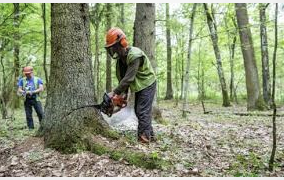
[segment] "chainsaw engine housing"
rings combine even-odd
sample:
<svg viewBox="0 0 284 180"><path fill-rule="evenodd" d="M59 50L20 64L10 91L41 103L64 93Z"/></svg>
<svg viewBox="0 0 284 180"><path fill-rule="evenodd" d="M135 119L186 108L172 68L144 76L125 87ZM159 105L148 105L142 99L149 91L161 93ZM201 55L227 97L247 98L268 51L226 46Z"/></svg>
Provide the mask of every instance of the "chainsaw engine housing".
<svg viewBox="0 0 284 180"><path fill-rule="evenodd" d="M114 106L112 102L112 100L108 95L107 93L104 93L103 100L101 104L101 112L102 112L110 117L111 116L112 116L114 108Z"/></svg>

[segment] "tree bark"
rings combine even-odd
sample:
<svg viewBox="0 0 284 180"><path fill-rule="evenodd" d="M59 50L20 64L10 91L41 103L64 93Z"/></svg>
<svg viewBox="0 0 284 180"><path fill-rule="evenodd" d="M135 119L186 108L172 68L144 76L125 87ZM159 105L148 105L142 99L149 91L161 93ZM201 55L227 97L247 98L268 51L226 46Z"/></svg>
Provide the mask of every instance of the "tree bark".
<svg viewBox="0 0 284 180"><path fill-rule="evenodd" d="M14 57L14 87L16 91L18 88L17 84L19 79L20 71L20 62L19 58L20 40L19 28L20 24L20 7L19 3L14 3L14 53L13 51ZM16 109L20 107L20 100L16 93L13 93L13 108Z"/></svg>
<svg viewBox="0 0 284 180"><path fill-rule="evenodd" d="M260 18L260 30L261 48L262 67L263 93L263 97L266 104L270 105L271 103L271 87L270 82L269 63L268 44L267 39L266 20L266 12L265 14L266 9L266 5L262 3L261 3L259 8Z"/></svg>
<svg viewBox="0 0 284 180"><path fill-rule="evenodd" d="M190 67L191 53L192 37L193 31L194 20L196 11L197 4L195 3L194 2L192 9L192 14L190 20L189 38L188 51L186 66L185 74L184 78L185 82L184 89L184 96L183 107L183 111L182 116L185 117L186 117L186 112L188 112L187 108L188 102L187 103L188 98L188 94L189 78L189 71Z"/></svg>
<svg viewBox="0 0 284 180"><path fill-rule="evenodd" d="M173 95L172 80L172 57L171 40L171 30L169 8L169 3L166 3L166 32L167 50L167 86L165 100L168 100L173 99Z"/></svg>
<svg viewBox="0 0 284 180"><path fill-rule="evenodd" d="M143 50L148 57L155 72L156 74L157 70L157 64L155 58L155 4L153 3L137 3L136 6L136 12L134 24L134 32L133 45L140 48L142 50ZM152 114L154 119L159 121L162 117L161 112L158 106L157 99L157 92L153 103L153 110Z"/></svg>
<svg viewBox="0 0 284 180"><path fill-rule="evenodd" d="M51 147L64 152L72 152L76 146L82 142L86 137L92 133L103 133L109 129L109 125L105 122L97 109L91 107L76 109L85 105L92 105L96 101L94 93L91 58L90 38L89 15L89 11L88 4L62 4L58 3L56 4L51 4L51 65L45 112L46 116L43 123L44 142L46 147Z"/></svg>
<svg viewBox="0 0 284 180"><path fill-rule="evenodd" d="M44 48L43 67L45 75L46 85L47 87L48 81L48 72L46 62L47 46L47 36L46 21L46 4L44 3L42 3L42 14L43 24L44 30L43 28L44 34Z"/></svg>
<svg viewBox="0 0 284 180"><path fill-rule="evenodd" d="M218 74L221 86L222 92L223 102L223 106L226 107L230 106L230 102L226 85L226 82L225 77L223 72L222 63L220 52L218 44L218 38L216 25L209 11L206 3L204 3L204 7L207 19L208 26L210 31L210 35L213 45L215 55L216 59Z"/></svg>
<svg viewBox="0 0 284 180"><path fill-rule="evenodd" d="M261 94L260 89L258 74L255 57L253 44L251 32L249 26L248 16L247 12L247 8L245 3L236 3L235 6L236 13L237 17L237 21L239 29L239 33L241 42L241 47L244 60L245 72L246 77L247 97L247 110L249 111L258 109L259 110L263 110L264 108L263 99Z"/></svg>
<svg viewBox="0 0 284 180"><path fill-rule="evenodd" d="M111 58L107 52L106 53L106 58L107 56L106 63L106 92L111 92L112 90L112 82L111 73L112 75L111 70L112 62ZM112 23L112 13L113 15L112 9L112 5L111 3L107 3L106 6L106 22L107 20L106 31L107 31L111 28L112 24L111 21Z"/></svg>
<svg viewBox="0 0 284 180"><path fill-rule="evenodd" d="M273 61L273 76L272 93L272 100L273 114L273 118L272 123L273 131L272 129L273 139L272 150L269 163L269 170L272 171L273 171L273 167L274 161L277 145L277 138L276 119L277 112L276 110L275 95L275 91L276 73L276 57L278 42L278 29L277 25L278 17L278 3L276 3L275 12L275 40L274 44Z"/></svg>

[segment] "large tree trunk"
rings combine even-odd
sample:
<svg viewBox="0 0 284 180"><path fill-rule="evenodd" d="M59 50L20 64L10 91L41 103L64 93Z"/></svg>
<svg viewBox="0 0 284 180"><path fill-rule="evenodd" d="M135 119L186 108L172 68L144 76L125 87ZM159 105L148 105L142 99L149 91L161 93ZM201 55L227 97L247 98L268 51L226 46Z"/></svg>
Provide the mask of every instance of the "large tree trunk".
<svg viewBox="0 0 284 180"><path fill-rule="evenodd" d="M107 56L106 63L106 92L111 92L112 90L112 85L111 70L112 62L111 58L107 52L106 53L106 58ZM107 31L111 28L112 24L111 21L112 23L112 5L111 3L107 3L106 6L106 22L107 20L106 31Z"/></svg>
<svg viewBox="0 0 284 180"><path fill-rule="evenodd" d="M46 4L44 3L42 3L42 15L44 31L44 48L43 67L45 75L46 82L46 86L48 83L48 72L46 63L47 47L47 36L46 21Z"/></svg>
<svg viewBox="0 0 284 180"><path fill-rule="evenodd" d="M215 22L214 22L212 17L211 14L210 14L206 3L204 3L204 7L207 19L208 26L210 31L210 34L213 45L215 55L216 59L218 74L221 86L222 92L223 102L223 106L226 107L230 106L230 102L226 85L226 82L223 71L221 57L219 48L218 43L218 38L216 26Z"/></svg>
<svg viewBox="0 0 284 180"><path fill-rule="evenodd" d="M45 147L51 147L66 152L72 151L76 144L80 143L91 133L102 133L108 130L108 125L101 116L99 111L93 108L86 108L76 109L85 105L90 105L94 104L95 100L93 85L93 81L91 59L89 19L89 9L87 4L51 4L51 63L50 74L45 111L46 115L43 126L44 132Z"/></svg>
<svg viewBox="0 0 284 180"><path fill-rule="evenodd" d="M166 3L166 32L167 50L167 86L165 100L168 100L173 99L173 95L172 80L172 56L171 41L171 37L170 22L169 7L169 3Z"/></svg>
<svg viewBox="0 0 284 180"><path fill-rule="evenodd" d="M188 110L187 106L188 102L187 103L188 97L187 97L189 82L189 72L191 56L191 51L192 39L193 29L194 21L196 10L197 5L198 4L194 3L192 9L192 14L190 20L189 38L188 50L188 54L187 58L185 74L184 80L185 80L184 90L184 94L183 111L182 116L185 117L186 117L186 113Z"/></svg>
<svg viewBox="0 0 284 180"><path fill-rule="evenodd" d="M14 3L14 52L14 86L16 91L18 89L17 84L19 79L20 71L19 50L20 46L20 37L19 32L20 20L19 15L20 17L20 7L19 3ZM19 108L20 103L20 99L19 98L16 94L17 93L13 93L13 108Z"/></svg>
<svg viewBox="0 0 284 180"><path fill-rule="evenodd" d="M239 33L241 42L241 47L244 60L245 72L246 77L247 97L247 109L248 111L257 109L260 110L264 110L263 99L261 95L257 68L256 63L253 44L251 32L249 26L249 24L246 4L244 3L236 3L235 6L236 13L237 17L237 21L239 29Z"/></svg>
<svg viewBox="0 0 284 180"><path fill-rule="evenodd" d="M268 44L267 39L266 20L266 15L265 11L267 6L266 5L261 3L259 8L260 16L260 30L261 44L261 48L262 66L262 77L263 83L263 96L264 100L268 105L271 104L271 89L270 82L269 63Z"/></svg>
<svg viewBox="0 0 284 180"><path fill-rule="evenodd" d="M145 53L148 57L155 72L156 74L157 64L155 58L155 4L153 3L137 3L136 6L136 12L134 26L134 36L133 40L134 42L134 46L138 47L145 52ZM157 92L153 103L153 116L155 120L159 120L162 116L161 117L161 112L158 107L157 100Z"/></svg>

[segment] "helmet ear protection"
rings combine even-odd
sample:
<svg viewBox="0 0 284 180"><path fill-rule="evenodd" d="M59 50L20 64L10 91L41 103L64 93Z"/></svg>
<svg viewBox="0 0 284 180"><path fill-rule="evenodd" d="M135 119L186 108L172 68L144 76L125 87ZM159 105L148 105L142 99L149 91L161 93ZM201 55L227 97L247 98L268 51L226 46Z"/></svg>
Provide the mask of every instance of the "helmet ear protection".
<svg viewBox="0 0 284 180"><path fill-rule="evenodd" d="M125 36L122 35L124 34L119 34L117 39L119 40L122 47L126 48L128 45L128 43L125 37Z"/></svg>
<svg viewBox="0 0 284 180"><path fill-rule="evenodd" d="M128 43L126 39L124 37L123 39L121 39L120 43L125 49L128 45Z"/></svg>

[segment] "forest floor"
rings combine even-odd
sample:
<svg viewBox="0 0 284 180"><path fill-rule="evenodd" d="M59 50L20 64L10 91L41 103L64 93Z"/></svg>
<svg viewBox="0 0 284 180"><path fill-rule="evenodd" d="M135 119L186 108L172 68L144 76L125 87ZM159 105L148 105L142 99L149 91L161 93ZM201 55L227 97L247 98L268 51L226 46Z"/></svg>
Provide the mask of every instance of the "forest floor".
<svg viewBox="0 0 284 180"><path fill-rule="evenodd" d="M123 176L142 177L165 176L175 177L188 176L270 176L284 177L284 117L277 117L277 146L275 167L273 173L267 170L272 144L272 116L255 116L255 114L271 114L272 111L260 112L253 112L251 116L242 116L234 114L236 113L246 113L246 106L233 106L225 108L215 104L206 104L207 109L213 112L209 114L203 114L202 106L198 103L189 105L190 112L186 118L182 118L182 104L177 105L170 101L163 101L158 105L162 111L163 117L167 123L161 124L153 122L154 131L156 131L157 141L148 145L137 143L135 135L137 122L129 125L128 129L124 127L123 132L129 137L133 137L133 142L129 146L147 153L150 152L155 155L170 162L170 166L159 169L152 170L134 166L123 160L116 161L112 159L107 155L98 155L85 151L74 154L62 154L52 149L45 149L43 145L43 138L35 137L36 131L28 131L25 127L25 118L23 110L16 111L15 120L0 120L0 177L5 176L36 176L38 177L47 176L110 176L116 177ZM278 114L284 115L284 107L279 107ZM120 128L118 124L113 123L116 128Z"/></svg>

